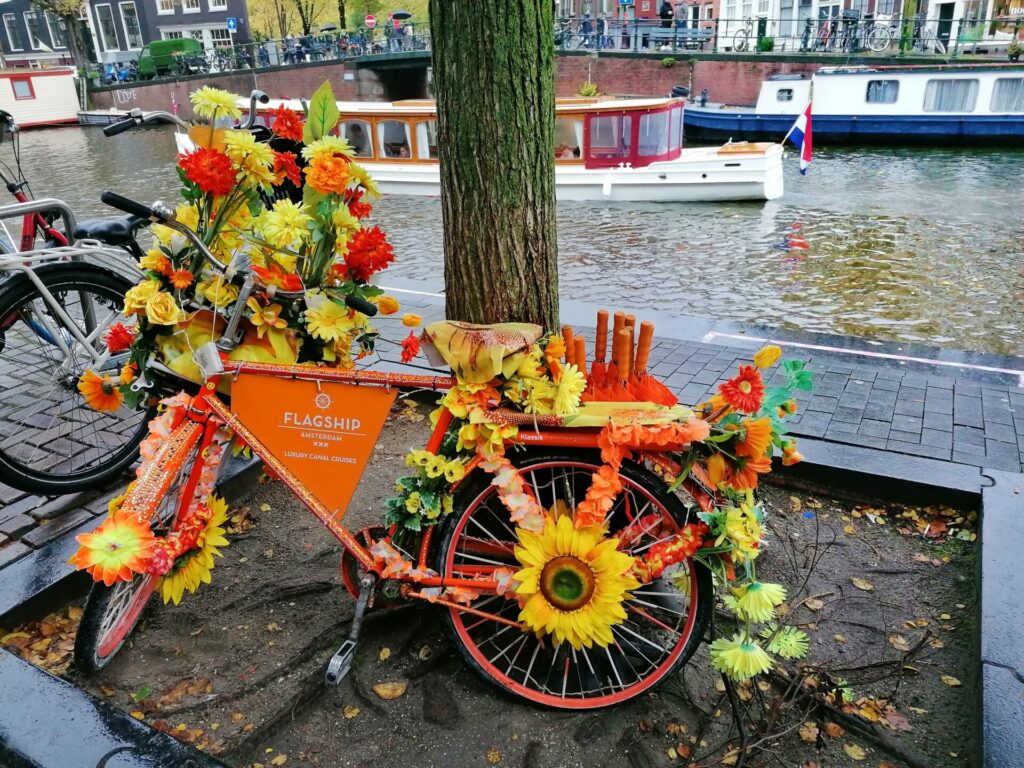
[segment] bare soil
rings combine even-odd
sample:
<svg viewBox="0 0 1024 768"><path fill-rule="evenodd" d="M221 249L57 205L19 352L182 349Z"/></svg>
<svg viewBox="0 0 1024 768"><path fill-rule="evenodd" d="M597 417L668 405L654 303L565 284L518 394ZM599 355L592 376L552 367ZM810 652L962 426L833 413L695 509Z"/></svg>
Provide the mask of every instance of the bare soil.
<svg viewBox="0 0 1024 768"><path fill-rule="evenodd" d="M704 646L680 674L653 693L613 709L579 714L545 710L515 700L479 680L451 651L432 607L415 605L369 613L352 673L335 689L323 687L324 665L346 634L354 603L339 580L340 546L278 483L262 484L248 505L255 524L233 538L213 573L213 583L177 606L152 605L133 640L107 669L92 679L74 678L79 684L154 725L238 765L384 766L636 766L729 765L839 768L909 766L952 768L970 764L973 725L974 545L952 539L933 540L897 531L891 507L867 515L858 503L771 487L763 489L771 521L769 545L757 563L763 579L783 582L789 590L788 619L812 635L808 659L783 665L786 675L739 688L737 699L749 740L760 748L741 759L729 751L740 745L725 687L709 666ZM408 449L425 443L428 423L407 414L391 418L345 522L355 529L377 523ZM408 683L404 695L385 701L372 688L384 682ZM728 617L722 614L718 629L728 633ZM837 688L849 688L845 702Z"/></svg>

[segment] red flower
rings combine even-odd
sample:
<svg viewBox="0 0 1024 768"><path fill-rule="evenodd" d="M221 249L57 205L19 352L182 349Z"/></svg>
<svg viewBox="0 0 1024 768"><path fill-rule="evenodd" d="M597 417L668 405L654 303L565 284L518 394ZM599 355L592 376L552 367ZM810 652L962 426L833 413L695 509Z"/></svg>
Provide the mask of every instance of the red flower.
<svg viewBox="0 0 1024 768"><path fill-rule="evenodd" d="M107 331L104 338L109 353L115 354L127 350L131 345L135 338L135 329L119 322L112 325Z"/></svg>
<svg viewBox="0 0 1024 768"><path fill-rule="evenodd" d="M287 109L283 104L270 112L273 118L272 129L273 133L279 137L298 142L303 141L303 131L304 125L297 112Z"/></svg>
<svg viewBox="0 0 1024 768"><path fill-rule="evenodd" d="M401 343L402 348L401 359L402 363L408 363L420 353L420 343L419 339L414 332L410 332L409 336L404 339Z"/></svg>
<svg viewBox="0 0 1024 768"><path fill-rule="evenodd" d="M359 189L354 192L349 202L349 211L354 217L361 220L369 215L372 211L372 205L362 200L364 195L363 190Z"/></svg>
<svg viewBox="0 0 1024 768"><path fill-rule="evenodd" d="M344 276L348 279L358 282L367 282L373 274L390 265L395 259L393 248L387 241L384 233L379 227L375 226L371 228L363 228L355 232L348 243L348 250L344 258Z"/></svg>
<svg viewBox="0 0 1024 768"><path fill-rule="evenodd" d="M296 274L289 274L282 272L277 264L272 264L269 269L256 266L251 267L252 271L264 284L276 286L290 292L299 291L303 288L300 277Z"/></svg>
<svg viewBox="0 0 1024 768"><path fill-rule="evenodd" d="M200 148L193 152L179 156L178 164L184 172L186 177L193 182L204 192L215 195L225 195L231 192L235 184L236 173L228 156L216 149Z"/></svg>
<svg viewBox="0 0 1024 768"><path fill-rule="evenodd" d="M297 157L294 153L288 152L275 152L275 157L273 171L277 178L275 184L280 184L286 178L296 186L301 186L301 173L296 163Z"/></svg>
<svg viewBox="0 0 1024 768"><path fill-rule="evenodd" d="M758 369L753 366L740 366L739 375L719 386L718 391L726 402L737 411L745 413L755 413L760 407L766 391Z"/></svg>

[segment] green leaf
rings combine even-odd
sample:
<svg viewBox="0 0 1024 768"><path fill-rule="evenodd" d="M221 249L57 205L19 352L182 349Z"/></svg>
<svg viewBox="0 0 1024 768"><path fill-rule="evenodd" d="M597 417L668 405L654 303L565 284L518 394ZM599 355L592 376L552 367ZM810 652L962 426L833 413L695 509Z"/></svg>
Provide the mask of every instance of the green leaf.
<svg viewBox="0 0 1024 768"><path fill-rule="evenodd" d="M303 136L304 143L308 145L328 134L338 123L340 115L329 81L325 81L323 85L313 94L309 104L309 110L304 129Z"/></svg>
<svg viewBox="0 0 1024 768"><path fill-rule="evenodd" d="M303 204L312 208L315 208L325 198L324 194L317 191L307 184L303 188Z"/></svg>
<svg viewBox="0 0 1024 768"><path fill-rule="evenodd" d="M152 695L154 688L148 684L141 687L131 694L131 698L136 702L142 701Z"/></svg>

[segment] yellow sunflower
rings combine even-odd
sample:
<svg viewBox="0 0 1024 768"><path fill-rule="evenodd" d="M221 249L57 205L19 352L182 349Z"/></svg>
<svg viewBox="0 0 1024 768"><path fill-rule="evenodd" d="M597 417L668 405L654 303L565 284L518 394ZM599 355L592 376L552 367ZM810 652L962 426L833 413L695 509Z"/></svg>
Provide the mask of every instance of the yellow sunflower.
<svg viewBox="0 0 1024 768"><path fill-rule="evenodd" d="M237 120L241 117L241 111L237 104L238 96L209 86L205 86L189 94L194 110L199 116L212 120L225 117Z"/></svg>
<svg viewBox="0 0 1024 768"><path fill-rule="evenodd" d="M354 327L347 310L331 300L325 300L315 307L307 310L305 314L307 329L312 336L323 341L338 341Z"/></svg>
<svg viewBox="0 0 1024 768"><path fill-rule="evenodd" d="M282 248L291 246L295 241L306 241L311 237L311 232L308 226L313 219L304 209L302 205L298 205L287 199L274 202L273 210L266 211L258 218L257 225L266 242L276 247Z"/></svg>
<svg viewBox="0 0 1024 768"><path fill-rule="evenodd" d="M596 645L604 647L616 642L610 628L628 618L622 603L629 597L628 590L641 586L630 574L635 560L617 549L617 539L606 539L600 527L575 528L569 516L559 516L556 522L549 514L540 533L516 529L520 544L515 549L515 557L523 567L514 577L520 583L516 593L526 600L518 619L538 635L553 634L555 643L568 642L575 649Z"/></svg>
<svg viewBox="0 0 1024 768"><path fill-rule="evenodd" d="M586 378L576 365L570 364L563 367L557 386L557 390L554 398L553 409L556 414L572 414L577 412L581 397L586 387Z"/></svg>
<svg viewBox="0 0 1024 768"><path fill-rule="evenodd" d="M196 547L178 558L171 571L161 578L157 585L164 603L173 601L175 605L179 604L186 591L194 593L202 583L210 584L215 555L221 556L220 548L228 545L224 528L227 518L227 503L218 497L210 496L208 501L211 511L211 515L204 529L197 538Z"/></svg>
<svg viewBox="0 0 1024 768"><path fill-rule="evenodd" d="M331 157L340 155L351 158L354 154L353 150L346 140L337 136L326 135L302 148L302 155L308 162L321 157Z"/></svg>

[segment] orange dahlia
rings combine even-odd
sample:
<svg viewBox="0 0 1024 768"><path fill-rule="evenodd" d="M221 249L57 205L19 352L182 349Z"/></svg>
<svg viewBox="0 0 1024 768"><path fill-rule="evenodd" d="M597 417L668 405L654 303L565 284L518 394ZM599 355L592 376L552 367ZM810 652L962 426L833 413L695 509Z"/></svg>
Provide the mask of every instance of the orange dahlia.
<svg viewBox="0 0 1024 768"><path fill-rule="evenodd" d="M119 514L109 518L92 533L79 534L75 540L81 545L68 562L78 570L86 570L95 581L102 581L108 588L118 581L130 581L134 575L144 573L148 556L155 542L155 538L148 524L131 515Z"/></svg>
<svg viewBox="0 0 1024 768"><path fill-rule="evenodd" d="M733 488L739 491L756 489L758 483L758 475L769 473L771 469L771 458L766 456L756 457L739 457L733 476L729 483Z"/></svg>
<svg viewBox="0 0 1024 768"><path fill-rule="evenodd" d="M273 285L288 291L298 291L303 289L301 278L296 274L283 272L277 264L271 264L270 268L265 268L254 266L251 268L253 273L266 285Z"/></svg>
<svg viewBox="0 0 1024 768"><path fill-rule="evenodd" d="M771 445L772 437L772 426L770 418L764 417L756 420L745 419L739 426L742 434L736 445L736 453L741 456L752 457L763 456Z"/></svg>
<svg viewBox="0 0 1024 768"><path fill-rule="evenodd" d="M175 289L182 290L188 287L193 282L193 275L191 271L187 269L178 269L171 274L169 279L171 284Z"/></svg>
<svg viewBox="0 0 1024 768"><path fill-rule="evenodd" d="M77 387L88 405L95 410L103 412L110 412L117 411L123 403L123 397L116 383L109 376L100 376L90 369L85 372L80 378Z"/></svg>
<svg viewBox="0 0 1024 768"><path fill-rule="evenodd" d="M341 157L326 154L314 157L305 170L307 182L314 190L323 194L336 194L343 195L347 191L350 175L348 161Z"/></svg>
<svg viewBox="0 0 1024 768"><path fill-rule="evenodd" d="M390 265L395 258L392 246L387 241L384 233L378 226L363 228L354 233L348 243L348 251L344 256L343 276L357 282L367 282L374 274Z"/></svg>
<svg viewBox="0 0 1024 768"><path fill-rule="evenodd" d="M188 179L192 181L204 192L215 195L225 195L231 192L235 186L236 172L229 157L218 149L200 148L192 152L180 156L178 163Z"/></svg>
<svg viewBox="0 0 1024 768"><path fill-rule="evenodd" d="M115 354L127 350L132 344L135 338L135 333L134 326L125 326L122 322L112 324L105 334L104 339L108 352Z"/></svg>
<svg viewBox="0 0 1024 768"><path fill-rule="evenodd" d="M304 125L297 112L289 109L282 105L270 112L273 119L271 126L274 134L279 137L293 141L300 142L303 140L303 131Z"/></svg>
<svg viewBox="0 0 1024 768"><path fill-rule="evenodd" d="M737 411L745 413L754 413L759 409L763 400L765 389L760 373L755 366L740 366L739 375L720 385L718 390L727 404Z"/></svg>
<svg viewBox="0 0 1024 768"><path fill-rule="evenodd" d="M301 171L297 164L297 155L290 152L275 152L273 171L276 177L275 184L280 184L286 179L296 186L301 186Z"/></svg>

